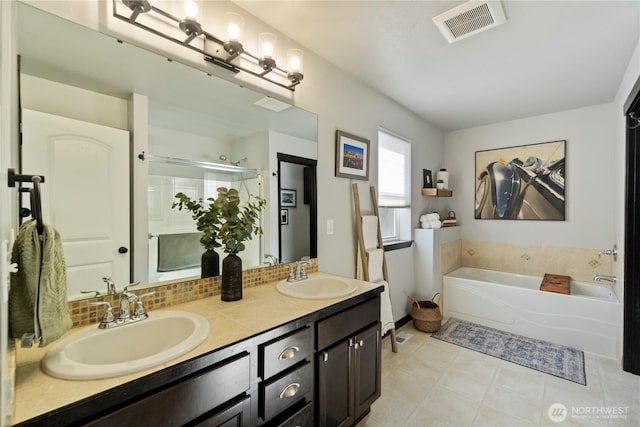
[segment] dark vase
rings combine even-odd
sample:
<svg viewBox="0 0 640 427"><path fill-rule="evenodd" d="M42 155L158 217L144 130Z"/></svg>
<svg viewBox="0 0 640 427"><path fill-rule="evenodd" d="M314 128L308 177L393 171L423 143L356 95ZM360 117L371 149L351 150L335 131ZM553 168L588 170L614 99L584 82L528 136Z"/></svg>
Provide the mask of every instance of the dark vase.
<svg viewBox="0 0 640 427"><path fill-rule="evenodd" d="M202 254L201 261L201 278L220 276L219 257L218 253L213 250L207 250Z"/></svg>
<svg viewBox="0 0 640 427"><path fill-rule="evenodd" d="M242 259L235 254L230 254L223 259L222 269L221 301L234 301L242 299Z"/></svg>

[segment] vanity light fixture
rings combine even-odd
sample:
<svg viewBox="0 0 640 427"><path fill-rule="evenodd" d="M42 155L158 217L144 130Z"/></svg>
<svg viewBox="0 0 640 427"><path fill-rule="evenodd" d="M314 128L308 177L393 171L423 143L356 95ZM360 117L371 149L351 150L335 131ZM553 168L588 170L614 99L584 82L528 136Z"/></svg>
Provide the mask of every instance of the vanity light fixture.
<svg viewBox="0 0 640 427"><path fill-rule="evenodd" d="M260 33L258 39L259 55L255 55L245 50L242 43L244 27L244 19L240 14L233 12L225 13L224 20L227 34L224 40L206 31L198 20L198 6L195 0L185 0L184 5L184 17L178 17L152 4L150 0L113 0L113 16L154 34L202 54L206 62L236 73L245 72L293 92L304 76L302 72L303 50L290 48L287 52L287 70L278 66L275 58L276 44L276 36L270 33ZM176 36L178 31L171 31L167 25L178 29L186 38ZM195 43L196 38L202 38L204 43ZM215 44L220 48L211 48Z"/></svg>

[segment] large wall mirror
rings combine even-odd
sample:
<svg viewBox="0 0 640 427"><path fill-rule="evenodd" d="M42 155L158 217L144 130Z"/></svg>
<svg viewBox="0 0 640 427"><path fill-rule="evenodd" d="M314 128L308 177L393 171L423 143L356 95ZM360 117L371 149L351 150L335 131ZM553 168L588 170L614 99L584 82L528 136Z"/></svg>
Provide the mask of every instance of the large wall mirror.
<svg viewBox="0 0 640 427"><path fill-rule="evenodd" d="M288 262L295 258L316 255L315 178L288 182L279 173L281 155L314 165L317 155L317 119L316 115L156 54L63 19L26 4L17 3L18 50L20 55L20 104L23 127L20 166L22 173L46 175L42 190L43 217L60 231L67 260L70 299L85 296L80 290L106 292L102 277L111 277L119 288L131 282L154 283L200 276L198 236L189 213L170 208L177 191L199 198L215 197L217 186L236 187L244 200L252 193L268 200L261 219L264 234L252 240L242 255L244 269L265 265L267 254ZM303 214L312 219L311 230L289 239L285 226L302 221ZM291 189L300 184L296 205L281 206L282 188ZM281 217L286 208L288 217Z"/></svg>

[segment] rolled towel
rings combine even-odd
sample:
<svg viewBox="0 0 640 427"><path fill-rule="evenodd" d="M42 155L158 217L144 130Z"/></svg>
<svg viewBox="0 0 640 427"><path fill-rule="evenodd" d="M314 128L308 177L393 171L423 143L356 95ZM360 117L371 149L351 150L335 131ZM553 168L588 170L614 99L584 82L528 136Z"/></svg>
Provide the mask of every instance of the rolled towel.
<svg viewBox="0 0 640 427"><path fill-rule="evenodd" d="M440 215L437 213L431 213L426 215L426 219L431 220L435 220L439 221L440 219Z"/></svg>
<svg viewBox="0 0 640 427"><path fill-rule="evenodd" d="M428 229L432 228L431 225L431 221L427 220L423 220L422 222L421 220L421 227L424 229Z"/></svg>
<svg viewBox="0 0 640 427"><path fill-rule="evenodd" d="M430 228L437 229L441 228L442 227L442 223L438 220L432 220L431 222L430 220L431 226Z"/></svg>

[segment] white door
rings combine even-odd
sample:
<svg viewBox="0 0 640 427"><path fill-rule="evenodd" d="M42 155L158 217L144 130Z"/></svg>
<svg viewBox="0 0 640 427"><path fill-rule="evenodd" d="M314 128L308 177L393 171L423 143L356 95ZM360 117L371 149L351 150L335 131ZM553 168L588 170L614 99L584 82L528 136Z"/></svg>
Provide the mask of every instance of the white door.
<svg viewBox="0 0 640 427"><path fill-rule="evenodd" d="M122 130L29 110L23 110L22 173L44 175L45 181L41 184L43 221L57 228L61 236L67 267L68 293L70 297L77 296L81 290L107 290L101 278L109 275L119 287L129 283L130 256L129 205L129 133ZM23 206L29 206L29 199L24 195Z"/></svg>

